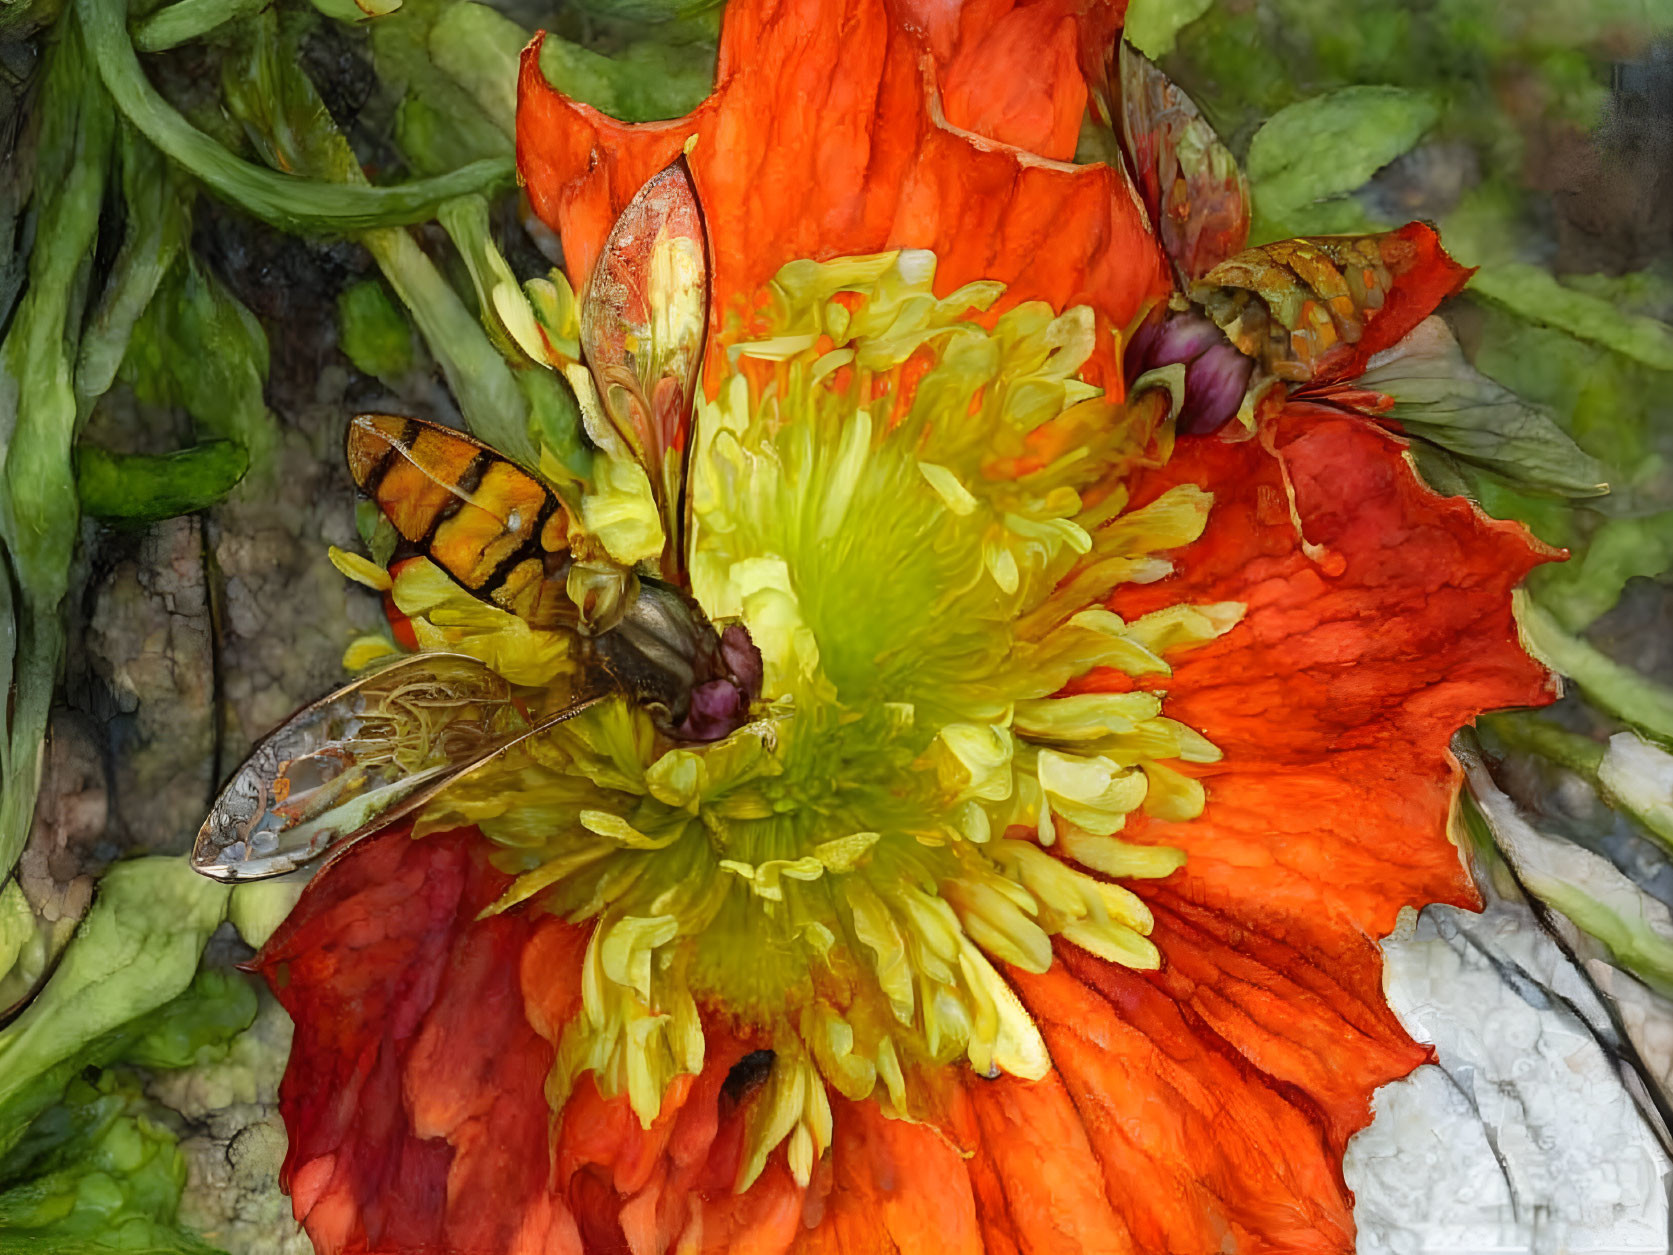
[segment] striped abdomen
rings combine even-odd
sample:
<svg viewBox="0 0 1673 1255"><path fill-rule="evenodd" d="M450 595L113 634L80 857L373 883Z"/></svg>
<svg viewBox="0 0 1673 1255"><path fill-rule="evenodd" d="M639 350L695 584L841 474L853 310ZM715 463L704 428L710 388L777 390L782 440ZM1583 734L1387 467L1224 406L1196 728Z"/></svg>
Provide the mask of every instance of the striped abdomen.
<svg viewBox="0 0 1673 1255"><path fill-rule="evenodd" d="M577 615L565 589L569 563L567 512L553 493L526 472L482 444L452 429L415 419L363 413L350 421L346 449L351 474L404 538L474 594L542 629L574 626Z"/></svg>

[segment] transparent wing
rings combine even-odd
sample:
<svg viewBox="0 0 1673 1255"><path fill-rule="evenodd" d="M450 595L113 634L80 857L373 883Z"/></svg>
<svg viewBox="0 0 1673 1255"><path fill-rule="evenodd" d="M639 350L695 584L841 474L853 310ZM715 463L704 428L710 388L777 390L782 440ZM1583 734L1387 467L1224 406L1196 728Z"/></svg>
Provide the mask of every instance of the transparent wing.
<svg viewBox="0 0 1673 1255"><path fill-rule="evenodd" d="M582 711L597 698L580 701L545 719L531 720L503 679L476 660L456 654L428 653L408 656L313 703L259 742L217 798L196 839L191 856L195 870L226 883L262 879L291 872L332 849L339 849L415 811L444 787L520 742Z"/></svg>
<svg viewBox="0 0 1673 1255"><path fill-rule="evenodd" d="M611 425L646 470L662 513L672 553L680 553L680 511L696 381L704 346L709 297L708 247L700 207L687 165L683 157L645 183L614 224L587 287L580 318L581 346Z"/></svg>

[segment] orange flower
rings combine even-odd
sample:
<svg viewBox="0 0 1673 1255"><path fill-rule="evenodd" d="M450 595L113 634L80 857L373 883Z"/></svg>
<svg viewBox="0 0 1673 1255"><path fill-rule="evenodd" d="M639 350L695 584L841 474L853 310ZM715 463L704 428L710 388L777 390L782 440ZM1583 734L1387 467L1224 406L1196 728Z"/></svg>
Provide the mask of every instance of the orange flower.
<svg viewBox="0 0 1673 1255"><path fill-rule="evenodd" d="M1129 471L1124 486L1134 511L1187 484L1214 494L1205 531L1171 553L1173 575L1119 586L1108 606L1127 621L1183 604L1242 606L1241 619L1154 674L1096 671L1073 690L1165 692L1168 715L1220 750L1176 771L1207 790L1201 814L1127 815L1123 842L1184 850L1178 871L1122 881L1147 907L1160 966L1099 957L1059 932L1044 965L1000 965L1049 1056L1045 1068L974 1070L959 1060L913 1066L909 1101L828 1094L828 1148L770 1140L759 1175L742 1170L783 1087L773 1074L783 1028L756 1007L700 995L702 1065L669 1080L650 1119L584 1069L549 1107L555 1054L583 1007L593 919L572 923L533 904L488 915L512 879L472 828L411 840L403 829L362 844L315 881L259 961L298 1027L281 1099L291 1137L284 1179L321 1253L1064 1252L1349 1251L1352 1203L1339 1168L1345 1141L1368 1120L1370 1092L1426 1059L1384 1005L1377 944L1403 906L1476 900L1445 829L1460 778L1447 739L1481 710L1548 700L1545 676L1517 647L1509 592L1540 557L1522 532L1421 487L1388 434L1339 410L1297 401L1272 418L1259 440L1183 439L1164 463ZM1110 9L1061 3L892 6L855 0L733 0L727 11L715 94L686 120L626 127L556 94L524 54L518 156L534 207L560 231L579 288L628 199L685 149L710 234L714 288L706 390L717 397L736 346L767 316L767 285L788 263L911 248L936 254L935 295L984 279L1006 285L983 325L1027 301L1092 308L1098 335L1080 379L1120 395L1116 338L1169 283L1138 202L1112 168L1067 165L1087 90L1077 65L1114 27ZM1387 305L1407 330L1458 282L1445 255L1428 247ZM823 1087L812 1067L795 1084Z"/></svg>

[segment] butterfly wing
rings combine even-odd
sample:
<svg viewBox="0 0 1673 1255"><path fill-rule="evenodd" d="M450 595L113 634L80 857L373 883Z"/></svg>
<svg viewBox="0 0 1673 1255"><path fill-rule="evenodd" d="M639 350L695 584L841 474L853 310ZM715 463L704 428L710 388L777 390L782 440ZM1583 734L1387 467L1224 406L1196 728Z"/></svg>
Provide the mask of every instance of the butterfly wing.
<svg viewBox="0 0 1673 1255"><path fill-rule="evenodd" d="M359 488L371 496L402 538L477 596L543 629L573 628L579 619L565 588L571 561L569 512L552 491L514 463L458 431L420 420L380 414L361 414L351 420L346 445L348 465Z"/></svg>
<svg viewBox="0 0 1673 1255"><path fill-rule="evenodd" d="M697 376L704 347L709 298L707 235L689 170L683 157L645 183L614 224L587 287L580 317L580 344L611 426L648 474L672 553L680 554L684 480Z"/></svg>
<svg viewBox="0 0 1673 1255"><path fill-rule="evenodd" d="M1218 264L1241 251L1248 240L1250 203L1248 184L1236 160L1189 97L1157 67L1123 40L1119 42L1118 56L1122 143L1132 174L1169 257L1185 284L1201 278Z"/></svg>

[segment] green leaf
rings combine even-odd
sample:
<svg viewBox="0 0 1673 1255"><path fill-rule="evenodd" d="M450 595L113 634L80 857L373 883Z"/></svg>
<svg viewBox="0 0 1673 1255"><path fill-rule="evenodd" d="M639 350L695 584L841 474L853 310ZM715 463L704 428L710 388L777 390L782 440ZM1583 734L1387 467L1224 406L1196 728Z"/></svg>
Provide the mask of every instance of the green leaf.
<svg viewBox="0 0 1673 1255"><path fill-rule="evenodd" d="M85 1066L107 1062L130 1040L133 1023L181 994L192 981L204 944L226 914L227 888L195 874L184 859L158 857L117 863L100 879L97 898L45 988L14 1022L0 1032L0 1154L17 1142L32 1119L59 1098L70 1079Z"/></svg>
<svg viewBox="0 0 1673 1255"><path fill-rule="evenodd" d="M454 0L406 0L400 11L372 24L370 40L377 77L384 88L401 101L397 122L397 141L408 162L419 172L436 173L468 160L509 155L513 152L517 57L528 37L520 28L488 10L499 26L509 26L521 40L505 60L503 50L482 42L483 23L473 13L457 17L460 10L481 8Z"/></svg>
<svg viewBox="0 0 1673 1255"><path fill-rule="evenodd" d="M73 19L66 13L50 49L41 88L33 207L36 230L28 267L29 288L15 309L0 354L0 581L7 584L0 606L5 613L0 654L7 664L9 701L0 705L0 876L10 874L30 828L39 782L48 712L65 637L59 606L66 592L79 523L71 456L78 411L72 368L82 311L80 304L96 241L115 122L109 102L89 67ZM20 596L14 606L6 566L15 574Z"/></svg>
<svg viewBox="0 0 1673 1255"><path fill-rule="evenodd" d="M258 477L271 473L279 438L278 423L266 406L264 394L270 356L265 332L253 314L210 272L188 253L170 274L130 337L122 372L144 401L184 406L201 434L237 445ZM163 489L172 475L198 500L211 493L216 474L237 481L232 451L200 448L201 452L177 455L179 462L160 459L132 464L135 474L153 476L135 487ZM121 497L105 497L114 509L120 507ZM98 480L90 487L107 487Z"/></svg>
<svg viewBox="0 0 1673 1255"><path fill-rule="evenodd" d="M82 338L76 364L75 387L84 413L110 388L126 352L132 332L190 236L192 190L188 182L149 142L125 124L120 137L123 197L127 211L123 240L110 278Z"/></svg>
<svg viewBox="0 0 1673 1255"><path fill-rule="evenodd" d="M314 8L325 17L350 25L361 25L369 20L388 16L401 8L403 0L310 0Z"/></svg>
<svg viewBox="0 0 1673 1255"><path fill-rule="evenodd" d="M1607 948L1613 961L1666 995L1673 996L1673 922L1667 906L1643 890L1605 858L1579 846L1541 833L1524 820L1508 797L1498 790L1478 762L1469 767L1470 789L1500 851L1529 891L1562 913Z"/></svg>
<svg viewBox="0 0 1673 1255"><path fill-rule="evenodd" d="M480 3L460 2L447 7L432 27L428 42L430 56L438 69L471 94L482 111L508 136L515 137L516 90L521 50L529 41L529 33L494 9Z"/></svg>
<svg viewBox="0 0 1673 1255"><path fill-rule="evenodd" d="M1556 328L1659 370L1673 370L1673 328L1656 319L1621 312L1609 301L1564 286L1542 267L1515 262L1483 267L1472 280L1471 290L1502 305L1531 322Z"/></svg>
<svg viewBox="0 0 1673 1255"><path fill-rule="evenodd" d="M1407 434L1440 446L1460 459L1491 470L1526 488L1573 497L1592 497L1607 492L1602 465L1579 448L1546 412L1528 403L1471 367L1444 321L1431 316L1393 348L1375 358L1355 384L1391 396L1395 405L1382 416L1396 420Z"/></svg>
<svg viewBox="0 0 1673 1255"><path fill-rule="evenodd" d="M133 25L132 40L137 51L149 53L161 52L198 39L213 32L229 22L256 12L263 7L264 0L175 0Z"/></svg>
<svg viewBox="0 0 1673 1255"><path fill-rule="evenodd" d="M1597 780L1610 804L1625 810L1666 846L1673 850L1673 756L1630 732L1621 732L1612 736L1597 768Z"/></svg>
<svg viewBox="0 0 1673 1255"><path fill-rule="evenodd" d="M507 158L484 159L444 175L386 187L334 183L266 170L241 160L187 122L150 86L124 28L124 0L75 0L90 52L107 89L126 118L163 152L224 199L279 229L302 234L326 234L423 221L433 216L436 206L454 196L509 184L514 176L513 162Z"/></svg>
<svg viewBox="0 0 1673 1255"><path fill-rule="evenodd" d="M1657 577L1673 566L1673 512L1664 512L1646 517L1605 519L1589 537L1581 554L1563 565L1545 567L1537 585L1538 598L1567 630L1580 633L1616 605L1628 581L1636 577Z"/></svg>
<svg viewBox="0 0 1673 1255"><path fill-rule="evenodd" d="M150 522L198 511L222 501L243 478L251 462L245 449L233 441L211 441L167 455L119 455L89 444L79 446L76 456L77 491L84 511L91 516L130 523Z"/></svg>
<svg viewBox="0 0 1673 1255"><path fill-rule="evenodd" d="M180 1069L223 1059L234 1039L253 1023L259 1006L251 979L223 968L199 971L188 990L145 1019L143 1032L121 1052L122 1062L155 1069Z"/></svg>
<svg viewBox="0 0 1673 1255"><path fill-rule="evenodd" d="M630 44L613 58L549 34L541 46L540 69L557 89L623 121L636 122L677 118L693 110L711 91L714 71L714 48L700 44L679 45L643 40Z"/></svg>
<svg viewBox="0 0 1673 1255"><path fill-rule="evenodd" d="M9 973L18 961L25 947L36 931L35 920L32 910L15 880L8 879L0 889L0 979Z"/></svg>
<svg viewBox="0 0 1673 1255"><path fill-rule="evenodd" d="M147 1115L150 1106L136 1079L107 1071L91 1081L79 1079L71 1082L63 1102L46 1111L12 1152L0 1160L0 1254L9 1255L99 1255L119 1251L140 1255L212 1255L215 1249L175 1224L187 1172L174 1135Z"/></svg>
<svg viewBox="0 0 1673 1255"><path fill-rule="evenodd" d="M1213 0L1131 0L1127 8L1123 33L1126 40L1153 61L1173 52L1179 32L1186 26L1200 18L1213 7Z"/></svg>
<svg viewBox="0 0 1673 1255"><path fill-rule="evenodd" d="M373 561L381 566L388 566L401 539L393 524L374 501L363 498L356 502L355 512L357 533Z"/></svg>
<svg viewBox="0 0 1673 1255"><path fill-rule="evenodd" d="M43 614L53 611L66 590L77 519L69 461L77 411L71 368L81 310L74 301L77 274L95 247L115 122L110 105L87 67L72 23L67 22L53 52L45 83L36 189L37 239L30 259L29 284L0 353L0 451L4 456L4 483L0 495L0 536L9 551L26 601Z"/></svg>
<svg viewBox="0 0 1673 1255"><path fill-rule="evenodd" d="M703 18L718 14L725 0L572 0L572 7L593 17L641 27L647 26L685 29L692 25L704 26Z"/></svg>
<svg viewBox="0 0 1673 1255"><path fill-rule="evenodd" d="M1605 463L1613 492L1595 504L1603 514L1640 515L1673 509L1673 479L1668 476L1666 420L1659 394L1666 377L1641 363L1551 327L1535 325L1502 306L1466 291L1475 347L1472 356L1476 368L1523 397L1546 407L1583 448ZM1571 524L1559 534L1536 528L1542 539L1575 548L1585 543L1584 532Z"/></svg>
<svg viewBox="0 0 1673 1255"><path fill-rule="evenodd" d="M246 944L257 950L264 946L295 905L304 887L304 883L280 879L239 884L232 887L228 917Z"/></svg>
<svg viewBox="0 0 1673 1255"><path fill-rule="evenodd" d="M1245 165L1257 214L1271 230L1296 234L1303 228L1289 225L1312 206L1361 187L1378 170L1413 147L1439 116L1436 102L1430 94L1398 86L1352 86L1293 104L1271 117L1252 138Z"/></svg>
<svg viewBox="0 0 1673 1255"><path fill-rule="evenodd" d="M397 378L411 369L415 358L411 328L402 312L390 298L385 287L375 279L367 279L351 285L338 295L339 346L362 373L383 379Z"/></svg>

